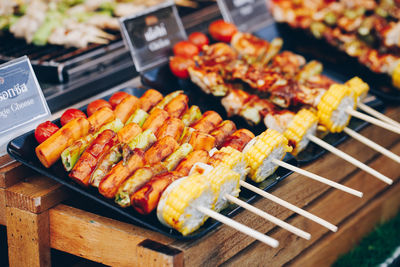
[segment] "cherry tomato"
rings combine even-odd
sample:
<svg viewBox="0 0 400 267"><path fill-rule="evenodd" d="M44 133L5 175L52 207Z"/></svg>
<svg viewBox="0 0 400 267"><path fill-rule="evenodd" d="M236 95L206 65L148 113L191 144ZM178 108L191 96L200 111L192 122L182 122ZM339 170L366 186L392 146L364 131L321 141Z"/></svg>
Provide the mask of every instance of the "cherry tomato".
<svg viewBox="0 0 400 267"><path fill-rule="evenodd" d="M195 45L201 50L204 45L208 45L209 44L209 40L207 36L203 33L199 32L194 32L190 34L188 38L191 43Z"/></svg>
<svg viewBox="0 0 400 267"><path fill-rule="evenodd" d="M87 118L86 114L80 110L78 109L70 108L72 109L67 109L62 115L60 119L60 122L62 126L63 126L69 122L70 121L74 119L79 117L86 118Z"/></svg>
<svg viewBox="0 0 400 267"><path fill-rule="evenodd" d="M34 135L39 144L40 143L44 142L47 139L52 135L59 130L59 127L53 123L49 121L47 121L40 124L36 127Z"/></svg>
<svg viewBox="0 0 400 267"><path fill-rule="evenodd" d="M192 59L176 56L175 57L171 57L169 63L170 69L173 74L179 78L184 79L188 78L189 76L188 69L189 67L193 67L195 66L195 62Z"/></svg>
<svg viewBox="0 0 400 267"><path fill-rule="evenodd" d="M213 22L212 22L209 27L209 32L210 34L215 40L229 43L231 40L233 35L238 31L235 25L229 23L222 20L218 20Z"/></svg>
<svg viewBox="0 0 400 267"><path fill-rule="evenodd" d="M110 103L102 99L97 99L99 100L95 100L88 105L87 110L87 115L90 116L96 111L101 108L103 107L107 107L111 109L112 109L112 107Z"/></svg>
<svg viewBox="0 0 400 267"><path fill-rule="evenodd" d="M108 102L111 104L113 110L115 108L122 100L128 96L129 96L129 94L125 92L121 91L113 94L110 98Z"/></svg>
<svg viewBox="0 0 400 267"><path fill-rule="evenodd" d="M188 41L180 41L174 45L173 50L174 55L177 56L188 58L194 58L192 57L199 54L199 50L197 46Z"/></svg>

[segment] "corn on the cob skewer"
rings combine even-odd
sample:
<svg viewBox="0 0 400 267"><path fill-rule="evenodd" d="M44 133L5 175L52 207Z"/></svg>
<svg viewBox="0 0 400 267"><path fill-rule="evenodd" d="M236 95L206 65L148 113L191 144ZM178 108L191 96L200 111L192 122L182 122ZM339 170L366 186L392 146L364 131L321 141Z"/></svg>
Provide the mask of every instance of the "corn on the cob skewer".
<svg viewBox="0 0 400 267"><path fill-rule="evenodd" d="M357 107L364 111L365 112L383 121L393 125L400 128L400 123L392 119L368 106L363 103L363 99L366 97L369 90L369 88L368 84L363 81L358 77L353 77L353 78L346 82L345 84L349 86L350 88L354 93L357 99Z"/></svg>
<svg viewBox="0 0 400 267"><path fill-rule="evenodd" d="M250 169L249 175L252 180L256 182L260 182L270 175L275 171L278 166L274 164L269 161L273 158L277 158L281 159L285 156L286 152L291 152L292 148L288 144L288 140L282 135L278 132L268 128L265 132L258 136L247 144L243 151L246 157L246 160L249 165Z"/></svg>
<svg viewBox="0 0 400 267"><path fill-rule="evenodd" d="M338 132L342 131L346 128L350 118L350 115L355 115L353 114L361 115L369 120L374 120L376 123L385 124L384 123L358 112L353 109L354 105L355 95L352 95L351 89L345 85L333 84L325 94L318 105L318 117L320 122L331 132ZM309 135L308 139L356 166L390 185L394 181L368 166L345 153L339 150L313 135ZM393 126L384 124L388 126L400 133L400 130Z"/></svg>
<svg viewBox="0 0 400 267"><path fill-rule="evenodd" d="M162 223L179 231L184 235L186 235L198 229L205 221L209 216L235 229L255 238L260 241L273 247L277 247L279 242L250 228L224 216L212 210L215 200L210 183L201 177L203 175L192 175L174 182L166 190L163 194L157 209L157 216Z"/></svg>
<svg viewBox="0 0 400 267"><path fill-rule="evenodd" d="M308 240L312 237L310 234L279 219L269 214L242 201L237 198L240 190L239 187L240 175L232 170L227 166L222 164L213 168L209 166L204 166L206 168L210 167L210 170L201 171L202 177L210 183L216 198L214 210L218 212L225 208L228 204L228 202L232 202L245 209L289 231L299 236Z"/></svg>
<svg viewBox="0 0 400 267"><path fill-rule="evenodd" d="M259 169L263 167L261 162L266 161L268 157L270 163L275 169L279 166L293 171L301 174L307 177L318 181L338 189L362 198L362 193L358 191L342 185L325 178L301 169L286 163L277 158L273 156L271 158L271 152L267 152L260 158L255 158L246 153L248 153L251 151L257 150L257 148L262 146L267 147L266 143L272 143L268 140L279 139L286 139L287 144L287 139L280 134L274 130L270 129L265 132L266 133L264 143L258 142L256 141L254 145L252 145L253 149L249 148L245 154L246 155L246 159L249 164L250 168L250 173L255 173ZM256 177L252 178L252 179L258 182L262 181L260 177Z"/></svg>
<svg viewBox="0 0 400 267"><path fill-rule="evenodd" d="M310 213L287 202L264 191L246 182L244 179L240 179L239 184L244 187L251 191L256 193L268 199L289 209L307 218L316 222L332 231L337 232L337 227L326 221ZM240 152L232 148L228 147L229 151L224 147L219 151L215 152L212 156L210 160L211 165L215 167L216 166L224 165L235 172L242 173L247 171L243 171L247 169L247 165L236 164L241 161L239 155L245 156ZM223 153L228 151L230 153ZM231 155L235 155L232 158ZM216 157L218 159L213 159ZM360 192L361 196L363 194Z"/></svg>

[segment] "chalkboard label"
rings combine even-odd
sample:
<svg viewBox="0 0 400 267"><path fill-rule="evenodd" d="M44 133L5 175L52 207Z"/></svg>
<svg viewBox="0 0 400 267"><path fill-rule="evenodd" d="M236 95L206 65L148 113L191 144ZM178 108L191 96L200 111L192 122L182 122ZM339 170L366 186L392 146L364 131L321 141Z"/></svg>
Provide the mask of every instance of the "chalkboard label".
<svg viewBox="0 0 400 267"><path fill-rule="evenodd" d="M260 28L272 18L268 10L267 4L267 0L217 0L218 5L221 11L224 20L232 23L236 25L240 31L245 31L249 32L254 31Z"/></svg>
<svg viewBox="0 0 400 267"><path fill-rule="evenodd" d="M28 124L50 116L50 112L48 106L29 60L27 57L23 57L4 64L0 66L0 136L4 135Z"/></svg>
<svg viewBox="0 0 400 267"><path fill-rule="evenodd" d="M167 1L167 2L149 9L141 13L126 17L120 19L122 33L126 46L130 49L135 66L137 71L144 71L167 62L173 46L176 43L187 38L186 33L179 16L174 1Z"/></svg>

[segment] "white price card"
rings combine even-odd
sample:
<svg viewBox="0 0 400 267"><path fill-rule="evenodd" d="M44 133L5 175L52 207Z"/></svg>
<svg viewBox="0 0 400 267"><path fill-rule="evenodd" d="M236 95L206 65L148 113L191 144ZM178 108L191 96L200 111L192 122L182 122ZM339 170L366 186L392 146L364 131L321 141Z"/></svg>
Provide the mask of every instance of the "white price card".
<svg viewBox="0 0 400 267"><path fill-rule="evenodd" d="M141 13L126 17L120 19L121 29L126 46L130 49L131 54L137 71L141 72L157 66L167 62L172 50L173 45L179 41L187 39L186 33L179 16L174 1L167 1L162 4L148 9Z"/></svg>
<svg viewBox="0 0 400 267"><path fill-rule="evenodd" d="M34 128L38 124L51 116L50 111L28 57L25 56L0 65L0 155L5 154L5 146L8 141L26 131Z"/></svg>
<svg viewBox="0 0 400 267"><path fill-rule="evenodd" d="M252 32L260 28L272 19L271 15L268 9L267 0L217 0L218 5L225 21L230 22L236 25L240 31L248 32Z"/></svg>

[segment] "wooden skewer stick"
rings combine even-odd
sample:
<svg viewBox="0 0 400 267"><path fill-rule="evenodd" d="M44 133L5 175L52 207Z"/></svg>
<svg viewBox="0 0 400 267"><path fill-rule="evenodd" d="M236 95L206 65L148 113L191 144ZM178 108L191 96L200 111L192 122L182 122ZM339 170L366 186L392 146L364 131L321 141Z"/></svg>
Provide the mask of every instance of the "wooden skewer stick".
<svg viewBox="0 0 400 267"><path fill-rule="evenodd" d="M289 164L280 160L275 159L271 159L273 163L287 169L305 176L312 179L328 185L343 191L361 198L363 195L363 193L359 191L353 189L330 180L321 176L315 174L302 169Z"/></svg>
<svg viewBox="0 0 400 267"><path fill-rule="evenodd" d="M347 127L344 130L345 133L364 144L379 152L393 160L398 163L400 163L400 156L397 155L383 147L367 138L363 136L358 133Z"/></svg>
<svg viewBox="0 0 400 267"><path fill-rule="evenodd" d="M400 123L379 112L374 109L363 103L360 103L356 106L362 110L367 113L379 119L399 128L400 128Z"/></svg>
<svg viewBox="0 0 400 267"><path fill-rule="evenodd" d="M368 122L375 125L390 131L400 134L400 128L396 127L392 125L367 115L357 111L350 108L349 108L345 111L352 116Z"/></svg>
<svg viewBox="0 0 400 267"><path fill-rule="evenodd" d="M218 213L208 208L200 206L195 207L201 212L214 219L235 229L256 239L274 248L275 248L279 246L279 242L275 239L272 238L257 231L237 222Z"/></svg>
<svg viewBox="0 0 400 267"><path fill-rule="evenodd" d="M245 188L262 196L263 197L291 210L321 225L334 232L338 231L338 227L315 215L290 203L273 195L262 190L242 180L241 179L240 184L240 185Z"/></svg>
<svg viewBox="0 0 400 267"><path fill-rule="evenodd" d="M292 233L307 240L311 239L311 234L308 233L300 229L281 220L255 207L231 195L227 194L224 197L231 202L236 204L241 207L271 222Z"/></svg>
<svg viewBox="0 0 400 267"><path fill-rule="evenodd" d="M381 180L389 185L393 183L393 180L375 170L349 155L332 146L324 141L312 135L308 135L309 140L313 142L336 155L349 162L359 168L372 175Z"/></svg>

